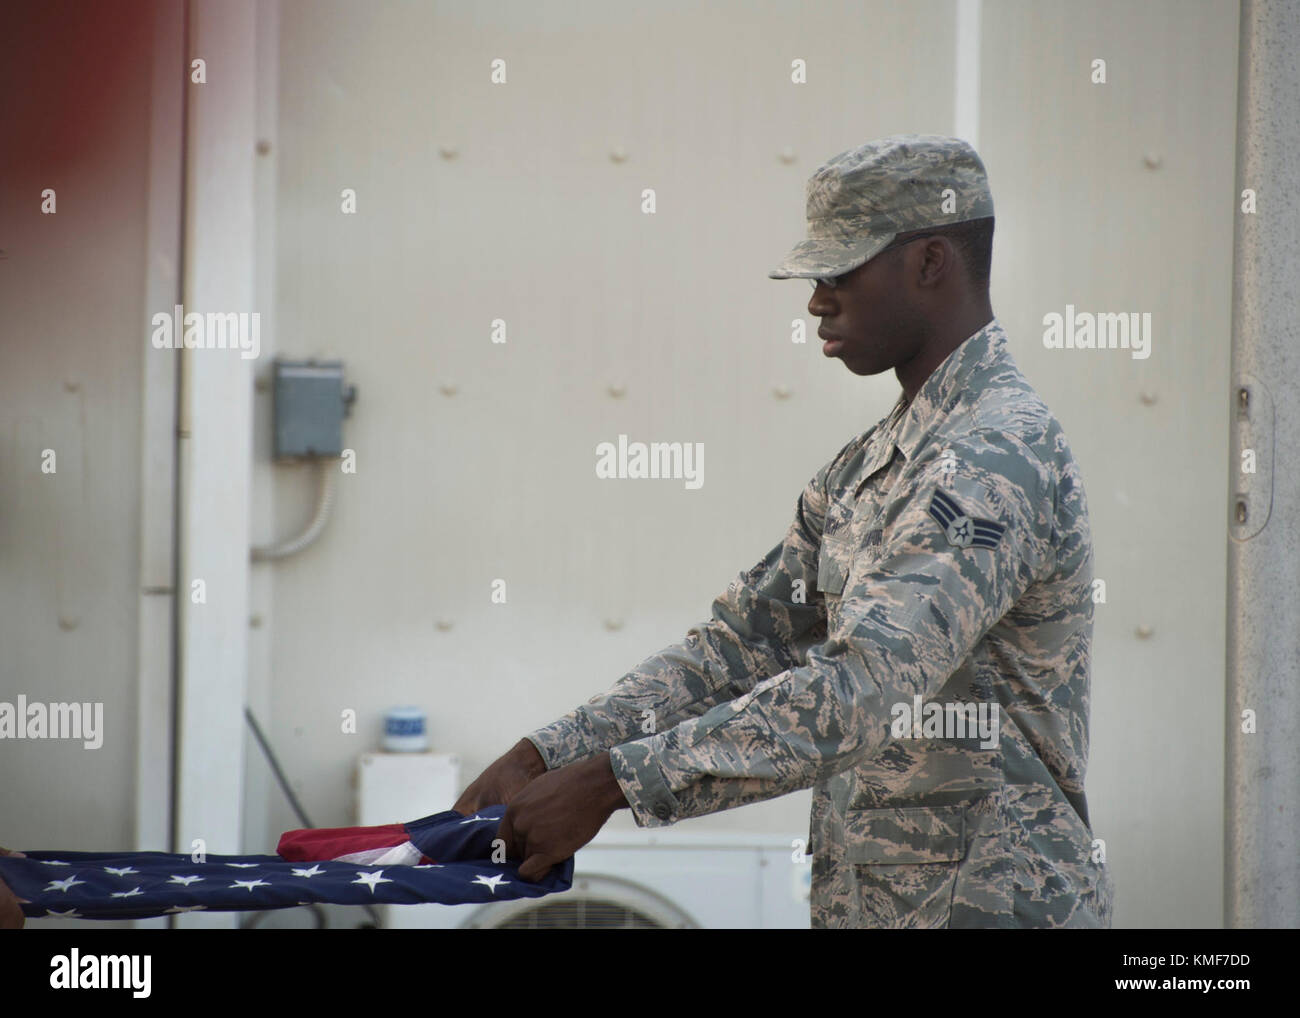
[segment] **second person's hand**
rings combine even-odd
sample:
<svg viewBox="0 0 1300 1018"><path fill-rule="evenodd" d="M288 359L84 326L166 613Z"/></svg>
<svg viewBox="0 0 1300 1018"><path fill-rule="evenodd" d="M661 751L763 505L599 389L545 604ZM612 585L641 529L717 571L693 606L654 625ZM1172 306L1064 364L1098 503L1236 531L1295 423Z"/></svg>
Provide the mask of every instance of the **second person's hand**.
<svg viewBox="0 0 1300 1018"><path fill-rule="evenodd" d="M4 882L0 880L0 929L22 929L26 920L21 908L21 902ZM23 853L0 848L0 855L16 857L24 857Z"/></svg>

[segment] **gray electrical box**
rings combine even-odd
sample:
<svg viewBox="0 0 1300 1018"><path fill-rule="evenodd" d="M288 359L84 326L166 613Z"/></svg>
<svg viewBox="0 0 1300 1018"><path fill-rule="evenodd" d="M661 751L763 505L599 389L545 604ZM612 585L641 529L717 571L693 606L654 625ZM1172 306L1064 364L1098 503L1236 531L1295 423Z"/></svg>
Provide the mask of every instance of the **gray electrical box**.
<svg viewBox="0 0 1300 1018"><path fill-rule="evenodd" d="M292 361L276 360L273 365L274 432L273 455L275 459L314 457L337 457L343 452L342 423L356 397L355 386L344 387L342 362Z"/></svg>

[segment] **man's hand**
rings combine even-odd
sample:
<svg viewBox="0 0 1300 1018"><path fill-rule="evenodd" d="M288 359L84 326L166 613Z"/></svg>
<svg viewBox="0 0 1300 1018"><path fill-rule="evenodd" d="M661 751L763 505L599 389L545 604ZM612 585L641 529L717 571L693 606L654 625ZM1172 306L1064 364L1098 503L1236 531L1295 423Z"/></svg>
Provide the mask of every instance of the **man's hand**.
<svg viewBox="0 0 1300 1018"><path fill-rule="evenodd" d="M546 772L546 764L535 746L528 739L522 739L514 747L489 766L475 781L470 784L453 807L454 811L464 816L471 815L482 807L500 804L509 804L520 791L531 781Z"/></svg>
<svg viewBox="0 0 1300 1018"><path fill-rule="evenodd" d="M507 857L524 860L519 868L520 878L538 882L554 866L571 856L596 835L612 813L629 805L611 769L609 755L606 751L591 759L549 771L533 780L511 802L499 827L499 837L504 839Z"/></svg>
<svg viewBox="0 0 1300 1018"><path fill-rule="evenodd" d="M22 929L26 919L20 907L20 900L15 896L7 885L0 881L0 929ZM23 853L11 851L0 848L0 855L16 857L24 857Z"/></svg>

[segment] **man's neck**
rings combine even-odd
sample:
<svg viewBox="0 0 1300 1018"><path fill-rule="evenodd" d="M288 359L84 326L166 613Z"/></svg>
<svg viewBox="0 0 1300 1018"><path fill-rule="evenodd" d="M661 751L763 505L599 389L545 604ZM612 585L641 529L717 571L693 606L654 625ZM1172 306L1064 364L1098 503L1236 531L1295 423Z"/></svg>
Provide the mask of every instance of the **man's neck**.
<svg viewBox="0 0 1300 1018"><path fill-rule="evenodd" d="M931 374L967 339L985 327L994 317L990 301L984 299L945 319L914 358L896 368L896 375L902 387L905 399L909 405Z"/></svg>

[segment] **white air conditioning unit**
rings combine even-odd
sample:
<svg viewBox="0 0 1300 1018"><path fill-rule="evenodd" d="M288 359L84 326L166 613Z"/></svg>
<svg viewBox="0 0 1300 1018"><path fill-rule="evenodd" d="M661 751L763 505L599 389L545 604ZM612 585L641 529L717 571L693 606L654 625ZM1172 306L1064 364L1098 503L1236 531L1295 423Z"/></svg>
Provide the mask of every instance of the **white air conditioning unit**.
<svg viewBox="0 0 1300 1018"><path fill-rule="evenodd" d="M378 905L384 928L670 929L693 928L808 928L810 867L806 861L795 862L794 840L806 835L709 834L662 827L654 830L605 831L576 854L573 886L569 891L537 898L476 905ZM436 754L374 753L362 755L358 785L358 823L367 825L400 822L452 808L459 789L459 766L456 757Z"/></svg>
<svg viewBox="0 0 1300 1018"><path fill-rule="evenodd" d="M576 854L573 886L569 891L537 898L472 906L415 905L385 907L384 925L395 928L652 929L713 928L808 928L809 864L793 861L792 837L755 834L706 834L658 829L652 832L605 832Z"/></svg>

